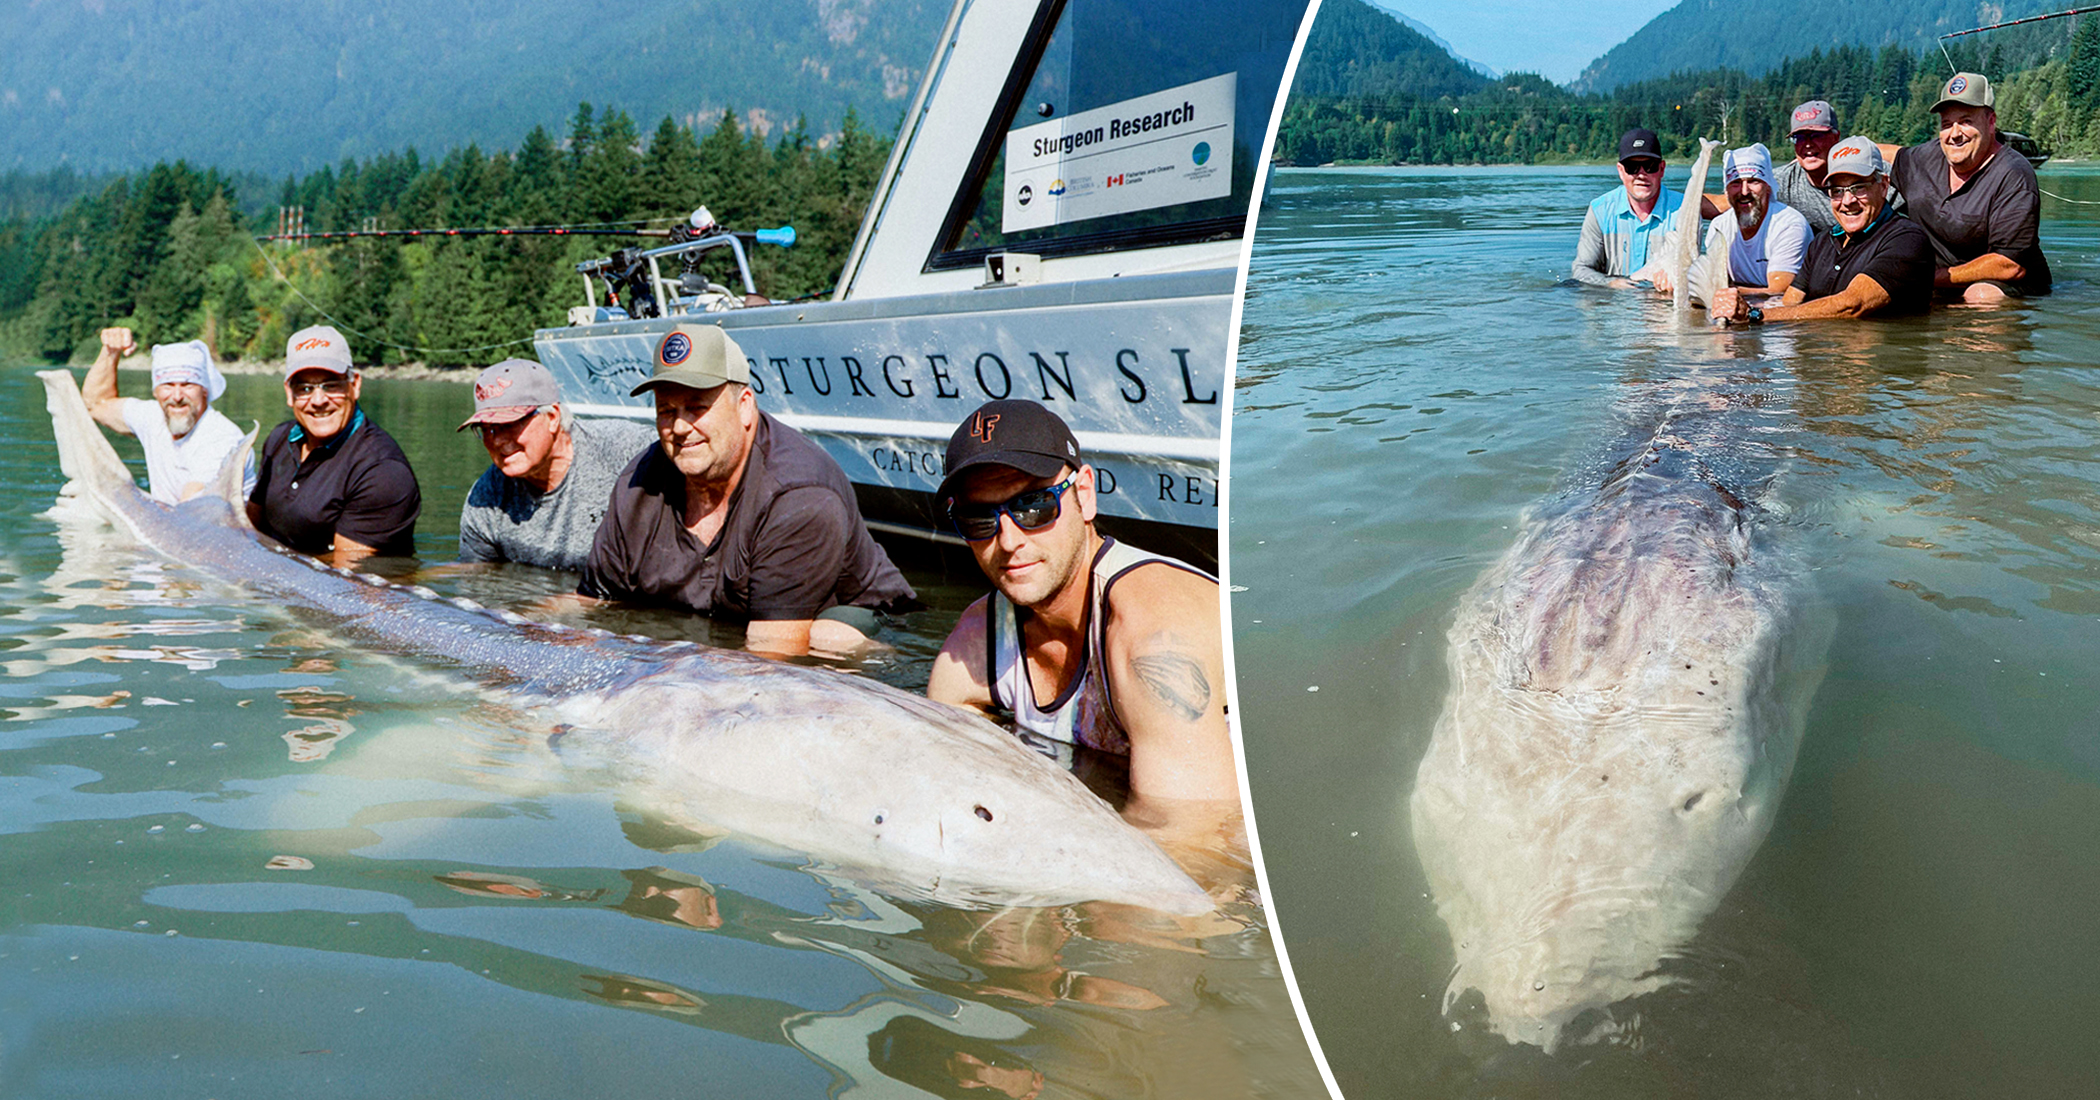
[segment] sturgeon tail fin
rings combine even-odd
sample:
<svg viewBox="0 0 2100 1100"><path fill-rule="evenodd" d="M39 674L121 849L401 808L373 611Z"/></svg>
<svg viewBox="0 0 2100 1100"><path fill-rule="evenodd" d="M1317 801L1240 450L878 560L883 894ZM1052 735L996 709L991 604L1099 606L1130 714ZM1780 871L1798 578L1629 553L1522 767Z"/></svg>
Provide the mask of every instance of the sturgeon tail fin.
<svg viewBox="0 0 2100 1100"><path fill-rule="evenodd" d="M1721 142L1700 138L1700 152L1689 173L1676 226L1670 240L1672 247L1669 259L1673 284L1673 310L1681 315L1688 310L1690 301L1690 273L1700 254L1702 209L1705 196L1705 185L1714 153L1721 146Z"/></svg>
<svg viewBox="0 0 2100 1100"><path fill-rule="evenodd" d="M68 480L107 492L118 484L136 490L135 481L87 409L76 381L69 371L61 369L36 372L44 384L62 471Z"/></svg>
<svg viewBox="0 0 2100 1100"><path fill-rule="evenodd" d="M231 506L237 526L247 527L246 496L243 489L247 473L254 456L254 447L261 425L257 421L246 434L242 444L228 453L208 490L209 494L223 499Z"/></svg>

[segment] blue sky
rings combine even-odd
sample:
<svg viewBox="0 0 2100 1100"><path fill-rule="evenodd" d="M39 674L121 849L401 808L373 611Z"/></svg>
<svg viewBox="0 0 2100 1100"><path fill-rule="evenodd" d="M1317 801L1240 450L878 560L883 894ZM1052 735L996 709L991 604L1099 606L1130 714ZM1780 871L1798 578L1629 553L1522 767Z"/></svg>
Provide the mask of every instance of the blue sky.
<svg viewBox="0 0 2100 1100"><path fill-rule="evenodd" d="M1652 18L1677 4L1678 0L1479 0L1467 4L1451 0L1372 0L1379 6L1397 9L1432 28L1461 55L1504 71L1531 70L1562 84L1574 79L1587 64L1632 34Z"/></svg>

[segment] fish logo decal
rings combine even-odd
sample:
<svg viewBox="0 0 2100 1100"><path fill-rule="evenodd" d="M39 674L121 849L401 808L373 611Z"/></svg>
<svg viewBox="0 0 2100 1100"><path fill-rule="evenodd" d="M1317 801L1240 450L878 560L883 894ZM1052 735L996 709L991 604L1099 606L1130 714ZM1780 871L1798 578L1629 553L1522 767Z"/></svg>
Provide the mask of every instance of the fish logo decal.
<svg viewBox="0 0 2100 1100"><path fill-rule="evenodd" d="M1847 145L1832 151L1831 158L1849 156L1864 155L1864 151L1859 145Z"/></svg>
<svg viewBox="0 0 2100 1100"><path fill-rule="evenodd" d="M487 402L497 397L512 385L513 380L508 377L501 377L485 383L476 383L475 388L475 395L477 402Z"/></svg>
<svg viewBox="0 0 2100 1100"><path fill-rule="evenodd" d="M661 359L665 366L675 366L683 362L690 355L692 348L690 338L683 333L673 332L665 339L661 352Z"/></svg>

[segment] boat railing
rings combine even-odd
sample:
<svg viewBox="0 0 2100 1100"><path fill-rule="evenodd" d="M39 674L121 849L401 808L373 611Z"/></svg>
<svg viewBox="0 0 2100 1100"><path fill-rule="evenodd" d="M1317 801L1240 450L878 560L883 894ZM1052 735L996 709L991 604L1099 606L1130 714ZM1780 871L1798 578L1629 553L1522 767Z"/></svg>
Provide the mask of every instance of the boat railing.
<svg viewBox="0 0 2100 1100"><path fill-rule="evenodd" d="M585 305L570 311L571 325L721 311L765 303L752 275L746 240L789 247L795 242L795 231L791 225L777 229L753 231L718 231L693 239L647 249L622 249L609 256L577 263L574 268L584 281ZM682 271L667 280L662 263L672 257L688 257L726 246L734 258L743 293L707 280L681 259ZM605 304L599 302L598 285L604 285Z"/></svg>

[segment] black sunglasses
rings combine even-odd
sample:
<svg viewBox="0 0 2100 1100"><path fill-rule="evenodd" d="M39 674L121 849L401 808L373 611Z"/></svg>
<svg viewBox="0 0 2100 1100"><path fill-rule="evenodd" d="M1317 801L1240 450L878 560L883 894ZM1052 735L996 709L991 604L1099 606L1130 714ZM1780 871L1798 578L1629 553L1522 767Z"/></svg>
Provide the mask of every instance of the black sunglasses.
<svg viewBox="0 0 2100 1100"><path fill-rule="evenodd" d="M1631 174L1639 175L1658 174L1664 171L1664 163L1660 160L1639 159L1620 162L1623 167Z"/></svg>
<svg viewBox="0 0 2100 1100"><path fill-rule="evenodd" d="M1012 519L1020 530L1033 531L1047 526L1059 519L1062 495L1076 483L1076 471L1060 483L1043 488L1025 491L1000 502L976 503L950 499L946 505L948 521L965 540L974 542L990 540L998 535L999 518L1002 514Z"/></svg>

